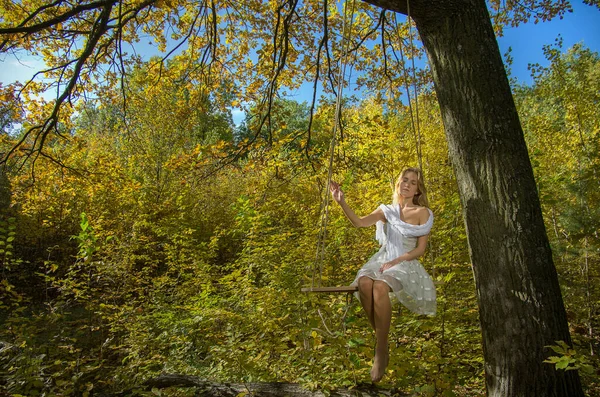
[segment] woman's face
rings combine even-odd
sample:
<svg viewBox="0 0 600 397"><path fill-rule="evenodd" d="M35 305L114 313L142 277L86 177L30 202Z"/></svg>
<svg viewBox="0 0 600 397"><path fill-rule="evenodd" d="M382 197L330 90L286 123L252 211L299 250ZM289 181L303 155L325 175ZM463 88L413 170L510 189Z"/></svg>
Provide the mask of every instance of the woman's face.
<svg viewBox="0 0 600 397"><path fill-rule="evenodd" d="M418 178L416 173L410 171L401 176L399 188L400 188L400 195L404 198L413 198L418 192Z"/></svg>

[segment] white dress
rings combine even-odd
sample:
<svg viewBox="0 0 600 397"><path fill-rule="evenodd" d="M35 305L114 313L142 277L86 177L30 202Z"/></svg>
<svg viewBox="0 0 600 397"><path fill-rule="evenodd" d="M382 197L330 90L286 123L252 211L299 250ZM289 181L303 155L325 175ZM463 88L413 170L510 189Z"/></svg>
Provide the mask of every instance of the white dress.
<svg viewBox="0 0 600 397"><path fill-rule="evenodd" d="M400 256L404 253L410 251L416 247L418 237L429 233L433 224L433 213L428 209L430 216L426 223L422 225L413 225L400 220L400 205L380 205L387 222L377 222L376 238L381 245L379 251L371 257L367 263L360 269L352 285L356 286L360 277L366 276L374 280L382 280L390 286L393 296L410 310L418 314L435 315L436 311L436 293L434 284L431 278L418 260L404 261L382 272L379 271L381 265Z"/></svg>

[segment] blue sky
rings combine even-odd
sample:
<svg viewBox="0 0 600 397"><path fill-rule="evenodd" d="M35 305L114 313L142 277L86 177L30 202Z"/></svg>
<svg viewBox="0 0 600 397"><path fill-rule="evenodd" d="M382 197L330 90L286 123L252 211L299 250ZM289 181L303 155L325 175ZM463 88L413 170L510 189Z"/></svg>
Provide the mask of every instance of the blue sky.
<svg viewBox="0 0 600 397"><path fill-rule="evenodd" d="M530 23L514 28L506 28L503 37L498 38L501 54L505 54L509 47L512 48L513 65L511 67L511 76L516 78L520 83L529 84L533 81L527 68L530 63L548 64L543 55L543 45L552 44L560 34L563 39L564 51L576 43L581 42L593 51L600 52L600 12L597 8L586 5L580 0L572 0L573 13L567 14L564 18L538 24ZM44 66L43 62L33 57L23 57L19 60L10 55L2 54L0 58L0 82L6 84L19 80L23 82L28 80L35 72ZM295 99L308 101L311 95L311 87L305 85L300 91L295 93ZM243 116L242 111L234 110L234 120L237 124ZM145 53L148 47L145 43L137 52ZM148 56L153 55L148 50Z"/></svg>
<svg viewBox="0 0 600 397"><path fill-rule="evenodd" d="M529 63L539 63L544 66L549 64L544 58L543 45L553 44L559 33L563 39L563 51L578 43L582 42L587 47L596 52L600 52L600 10L596 7L592 7L576 0L572 2L573 12L566 15L562 20L558 19L548 22L535 24L531 23L514 28L505 28L504 37L497 38L502 55L511 47L514 60L511 70L511 76L516 77L519 82L529 84L533 82L527 67Z"/></svg>

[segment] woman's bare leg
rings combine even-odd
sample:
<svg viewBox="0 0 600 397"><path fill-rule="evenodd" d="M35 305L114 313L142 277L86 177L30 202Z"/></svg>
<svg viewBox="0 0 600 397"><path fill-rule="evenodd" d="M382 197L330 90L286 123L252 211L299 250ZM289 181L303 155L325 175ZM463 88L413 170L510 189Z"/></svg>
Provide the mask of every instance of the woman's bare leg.
<svg viewBox="0 0 600 397"><path fill-rule="evenodd" d="M387 283L380 281L374 281L373 286L373 296L374 318L376 337L376 349L374 363L371 372L371 377L373 382L378 382L384 375L389 360L388 343L388 338L391 320L391 304L389 296L390 289Z"/></svg>
<svg viewBox="0 0 600 397"><path fill-rule="evenodd" d="M374 318L373 295L373 289L374 281L368 277L359 277L358 283L360 300L362 306L366 313L370 323L373 329L376 330L376 326Z"/></svg>

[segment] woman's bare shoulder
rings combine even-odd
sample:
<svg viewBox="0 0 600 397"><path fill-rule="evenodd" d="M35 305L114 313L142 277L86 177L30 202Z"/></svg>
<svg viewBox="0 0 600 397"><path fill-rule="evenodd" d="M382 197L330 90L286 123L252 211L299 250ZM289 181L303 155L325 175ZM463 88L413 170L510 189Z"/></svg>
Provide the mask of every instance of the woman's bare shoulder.
<svg viewBox="0 0 600 397"><path fill-rule="evenodd" d="M430 216L430 212L431 212L429 208L424 206L420 206L422 207L418 207L418 212L417 212L420 223L421 224L423 224L427 222Z"/></svg>

